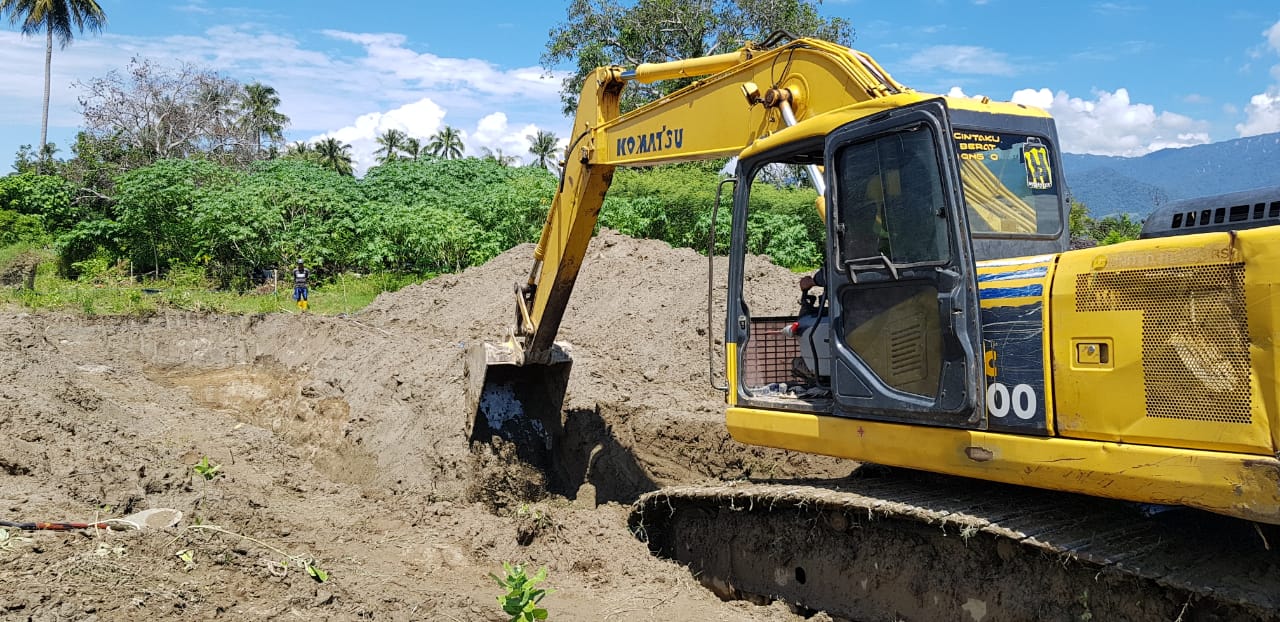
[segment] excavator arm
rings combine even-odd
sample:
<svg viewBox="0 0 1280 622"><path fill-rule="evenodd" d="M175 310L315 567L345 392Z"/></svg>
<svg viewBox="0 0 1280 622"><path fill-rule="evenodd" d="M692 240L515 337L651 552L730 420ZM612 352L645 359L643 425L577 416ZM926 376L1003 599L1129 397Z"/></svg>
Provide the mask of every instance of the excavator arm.
<svg viewBox="0 0 1280 622"><path fill-rule="evenodd" d="M468 407L467 435L474 440L489 440L494 433L513 443L526 463L549 467L552 439L559 433L561 408L572 362L568 346L555 340L616 166L645 166L731 156L797 122L854 104L910 91L893 80L874 60L861 52L820 40L797 39L770 50L748 45L736 52L681 61L641 65L632 69L599 67L584 83L561 179L541 234L527 281L514 283L515 323L505 344L477 343L469 347L465 371ZM675 78L702 78L689 86L623 115L620 111L620 96L629 81L646 83ZM821 173L812 165L808 171L821 196Z"/></svg>
<svg viewBox="0 0 1280 622"><path fill-rule="evenodd" d="M775 49L761 50L749 45L736 52L688 60L642 65L630 70L614 66L597 68L584 84L560 183L534 254L534 263L527 283L517 285L517 324L514 334L522 339L522 363L549 363L555 338L616 166L644 166L734 156L758 140L800 120L855 103L911 90L894 81L873 59L861 52L820 40L798 39ZM620 95L629 81L648 83L667 79L709 77L624 115L619 110Z"/></svg>

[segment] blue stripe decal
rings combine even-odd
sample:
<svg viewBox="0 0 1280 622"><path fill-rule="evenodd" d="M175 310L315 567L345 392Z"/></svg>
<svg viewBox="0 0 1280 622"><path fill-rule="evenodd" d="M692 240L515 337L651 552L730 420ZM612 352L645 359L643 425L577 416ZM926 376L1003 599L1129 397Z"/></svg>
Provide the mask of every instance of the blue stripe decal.
<svg viewBox="0 0 1280 622"><path fill-rule="evenodd" d="M978 282L983 282L1029 278L1044 277L1047 273L1047 267L1040 267L1031 269L1000 273L980 274L976 277Z"/></svg>
<svg viewBox="0 0 1280 622"><path fill-rule="evenodd" d="M980 299L986 300L991 299L1014 298L1036 296L1041 296L1043 292L1043 286L1038 284L1023 287L1009 288L979 288Z"/></svg>

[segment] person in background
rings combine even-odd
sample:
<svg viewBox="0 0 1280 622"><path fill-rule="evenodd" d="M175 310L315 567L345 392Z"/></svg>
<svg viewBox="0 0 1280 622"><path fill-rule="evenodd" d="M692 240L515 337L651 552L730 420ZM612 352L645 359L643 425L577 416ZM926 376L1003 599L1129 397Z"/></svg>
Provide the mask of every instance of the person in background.
<svg viewBox="0 0 1280 622"><path fill-rule="evenodd" d="M309 272L304 266L303 260L299 259L293 272L294 282L294 292L293 297L297 304L299 309L305 311L308 306L308 280Z"/></svg>

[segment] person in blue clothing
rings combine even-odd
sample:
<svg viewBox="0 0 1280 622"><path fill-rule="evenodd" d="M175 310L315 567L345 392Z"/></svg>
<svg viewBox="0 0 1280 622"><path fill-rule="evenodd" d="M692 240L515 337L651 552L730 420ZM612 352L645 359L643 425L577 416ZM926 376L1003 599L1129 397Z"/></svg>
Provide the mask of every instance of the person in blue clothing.
<svg viewBox="0 0 1280 622"><path fill-rule="evenodd" d="M294 282L294 292L293 297L297 304L300 310L306 311L308 304L308 282L309 272L304 266L303 260L299 259L293 272Z"/></svg>

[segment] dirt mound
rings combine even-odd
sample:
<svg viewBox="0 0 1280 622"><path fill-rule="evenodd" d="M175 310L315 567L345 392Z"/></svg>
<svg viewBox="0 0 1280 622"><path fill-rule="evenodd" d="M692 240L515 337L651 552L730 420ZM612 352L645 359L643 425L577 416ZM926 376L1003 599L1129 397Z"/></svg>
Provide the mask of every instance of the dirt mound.
<svg viewBox="0 0 1280 622"><path fill-rule="evenodd" d="M591 243L558 337L572 344L574 362L565 402L567 443L587 446L567 449L562 462L580 461L630 475L596 484L594 493L608 499L627 499L663 484L705 477L736 477L766 468L779 476L816 470L848 472L848 463L736 445L729 438L723 424L724 395L711 387L708 375L707 259L695 251L652 240L635 239L604 229ZM510 250L486 264L382 296L360 315L361 320L394 332L410 332L454 345L428 381L445 389L423 401L424 409L457 412L463 351L470 342L500 339L508 329L514 310L510 284L526 281L532 261L532 244ZM796 275L759 257L748 257L745 277L763 289L798 293ZM721 356L727 260L717 258L712 333L717 357ZM794 313L793 299L751 301L753 312L766 315ZM583 480L586 475L570 473L569 479ZM595 427L595 432L582 435L578 432ZM614 439L623 447L609 447Z"/></svg>
<svg viewBox="0 0 1280 622"><path fill-rule="evenodd" d="M668 563L655 559L627 530L624 503L663 484L758 473L823 475L848 473L849 463L735 444L723 429L723 396L707 383L706 259L695 252L604 231L593 243L561 331L575 349L557 471L548 483L492 450L473 451L463 434L463 352L470 342L501 337L512 314L509 284L527 277L532 248L516 248L487 264L383 296L355 318L283 314L246 317L170 313L140 320L0 312L0 515L3 520L89 520L154 507L179 508L188 519L174 532L68 534L44 532L0 542L0 617L22 619L258 618L290 615L329 618L498 620L488 575L508 560L548 566L555 595L544 602L559 619L618 619L642 610L670 620L793 620L785 608L722 603ZM752 257L747 277L794 292L796 275ZM211 480L192 470L202 459L222 466ZM723 301L725 265L717 265L717 300ZM322 568L332 579L319 584L305 569ZM790 300L773 311L753 303L755 312L790 312ZM719 310L712 335L723 333Z"/></svg>
<svg viewBox="0 0 1280 622"><path fill-rule="evenodd" d="M29 290L34 288L34 282L37 270L40 263L40 258L36 253L25 252L16 256L0 267L0 286L11 286L24 288Z"/></svg>

